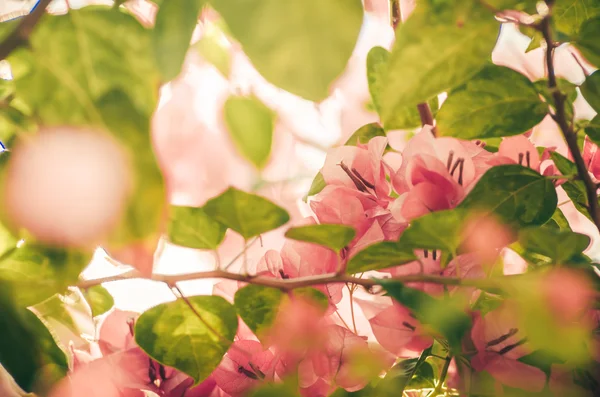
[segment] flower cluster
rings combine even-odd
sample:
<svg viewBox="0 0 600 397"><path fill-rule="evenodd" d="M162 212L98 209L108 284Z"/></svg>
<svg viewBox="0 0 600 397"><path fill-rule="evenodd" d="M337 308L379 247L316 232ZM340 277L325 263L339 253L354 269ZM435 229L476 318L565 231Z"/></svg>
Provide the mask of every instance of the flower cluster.
<svg viewBox="0 0 600 397"><path fill-rule="evenodd" d="M118 391L120 396L138 396L144 390L163 396L243 396L264 382L275 382L294 378L303 396L328 396L339 388L351 391L362 389L372 378L383 374L402 358L418 357L422 351L440 343L440 337L426 323L421 323L411 309L375 291L359 293L356 288L339 283L314 286L327 297L327 307L320 307L305 296L290 291L281 305L271 328L257 335L240 319L234 342L217 369L198 386L187 375L153 361L133 341L134 314L114 310L101 325L96 355L74 351L75 372L71 382L83 382L77 390L85 390L85 371L110 371L114 383L103 385ZM344 273L349 260L366 247L385 241L397 241L413 220L434 211L450 210L458 206L490 167L515 163L547 175L558 174L548 149L539 152L526 135L504 138L496 151L487 150L484 143L434 137L430 127L426 126L410 140L402 152L391 150L386 137L374 137L366 144L347 145L331 149L321 173L327 185L308 202L314 216L304 219L303 224L338 224L351 227L357 232L352 241L338 253L323 246L289 239L279 251L268 250L256 266L255 275L267 278L289 279ZM472 287L445 286L420 281L406 284L437 298L459 297L473 325L463 340L462 354L448 357L446 386L455 389L471 388L480 374L490 375L496 390L515 388L538 393L547 387L556 395L580 386L577 369L581 362L556 361L546 369L527 359L539 351L523 324L519 302ZM478 215L465 224L461 252L444 263L440 250L417 250L415 261L380 270L384 277L416 275L483 279L494 274L511 274L527 272L527 266L516 266L507 254L514 237L510 229L488 215ZM569 270L556 269L545 273L531 287L547 307L559 329L576 327L585 338L583 351L594 360L600 359L599 314L590 304L593 289L585 278ZM243 283L224 281L216 286L214 293L230 300ZM597 148L586 141L585 159L593 165ZM349 306L352 314L352 327L339 314ZM362 314L363 326L356 326L354 309ZM364 371L364 361L369 362L370 370ZM590 378L587 382L598 383L600 379ZM472 375L467 379L465 369Z"/></svg>

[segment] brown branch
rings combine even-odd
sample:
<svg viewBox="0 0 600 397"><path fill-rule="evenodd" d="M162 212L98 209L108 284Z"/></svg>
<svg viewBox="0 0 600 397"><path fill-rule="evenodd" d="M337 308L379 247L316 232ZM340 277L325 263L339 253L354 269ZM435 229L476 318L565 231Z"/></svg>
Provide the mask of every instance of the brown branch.
<svg viewBox="0 0 600 397"><path fill-rule="evenodd" d="M430 107L428 103L421 103L417 105L417 107L420 116L421 122L423 126L428 125L434 126L434 119L431 108ZM435 134L435 128L434 130L434 136Z"/></svg>
<svg viewBox="0 0 600 397"><path fill-rule="evenodd" d="M346 283L358 285L369 288L379 285L375 279L366 279L335 273L289 279L279 279L268 277L242 274L217 270L175 275L168 275L154 274L147 279L172 285L182 281L205 279L224 279L286 290L336 283ZM506 277L498 280L488 278L474 279L465 279L422 274L411 275L388 278L387 279L405 283L414 282L420 282L436 284L475 287L480 289L496 291L501 288L502 283L506 283ZM80 281L76 286L83 289L109 282L144 278L137 270L119 275ZM517 276L507 276L509 278Z"/></svg>
<svg viewBox="0 0 600 397"><path fill-rule="evenodd" d="M33 11L22 19L16 28L0 45L0 60L3 60L9 56L14 50L26 44L35 27L41 18L45 13L46 8L50 4L52 0L41 0Z"/></svg>
<svg viewBox="0 0 600 397"><path fill-rule="evenodd" d="M390 23L392 26L395 31L402 19L400 4L400 0L390 0Z"/></svg>
<svg viewBox="0 0 600 397"><path fill-rule="evenodd" d="M565 104L566 96L558 88L553 59L554 51L556 45L552 38L551 23L551 8L554 2L547 0L546 3L550 9L548 13L539 24L539 29L543 35L546 45L545 60L548 76L548 86L553 98L555 111L553 118L558 125L564 137L576 165L579 178L584 183L588 202L587 210L596 227L600 232L600 211L597 194L597 186L592 180L578 146L577 136L568 120L565 108Z"/></svg>

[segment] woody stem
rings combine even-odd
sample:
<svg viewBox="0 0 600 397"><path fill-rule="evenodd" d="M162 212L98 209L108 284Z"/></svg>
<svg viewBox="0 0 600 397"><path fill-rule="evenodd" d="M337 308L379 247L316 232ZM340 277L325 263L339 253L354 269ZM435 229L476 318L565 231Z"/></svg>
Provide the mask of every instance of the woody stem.
<svg viewBox="0 0 600 397"><path fill-rule="evenodd" d="M555 0L545 0L549 9L548 13L539 24L538 29L543 35L546 44L545 59L548 76L548 85L549 89L552 94L555 110L553 118L558 125L565 139L575 163L579 177L583 182L585 187L588 204L587 209L590 217L600 232L600 210L597 195L597 186L592 180L588 171L577 142L577 136L567 118L565 107L566 96L558 89L553 59L554 51L556 44L552 39L551 23L552 7Z"/></svg>

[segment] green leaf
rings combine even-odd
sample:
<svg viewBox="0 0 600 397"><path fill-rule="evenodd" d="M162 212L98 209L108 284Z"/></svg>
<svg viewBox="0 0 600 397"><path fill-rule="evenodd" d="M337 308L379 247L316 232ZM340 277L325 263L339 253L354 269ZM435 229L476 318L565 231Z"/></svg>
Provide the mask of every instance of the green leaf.
<svg viewBox="0 0 600 397"><path fill-rule="evenodd" d="M224 225L240 234L246 239L256 236L279 227L288 222L290 218L288 213L282 208L262 197L241 191L235 188L231 187L219 196L210 200L205 204L204 209L205 213Z"/></svg>
<svg viewBox="0 0 600 397"><path fill-rule="evenodd" d="M357 232L352 228L347 226L335 224L315 224L290 228L285 234L285 237L290 239L308 242L324 246L334 251L338 252L349 244L355 236Z"/></svg>
<svg viewBox="0 0 600 397"><path fill-rule="evenodd" d="M363 12L360 0L329 0L325 2L318 0L248 0L241 2L237 0L219 0L212 3L215 8L224 19L233 35L240 43L255 67L265 78L278 87L310 100L319 101L327 97L329 85L341 74L354 49L362 24Z"/></svg>
<svg viewBox="0 0 600 397"><path fill-rule="evenodd" d="M580 180L566 181L561 186L574 205L577 210L589 219L592 220L587 209L589 205L586 188L584 182ZM573 175L577 174L577 168L575 164L565 157L556 152L551 152L551 158L558 169L563 175Z"/></svg>
<svg viewBox="0 0 600 397"><path fill-rule="evenodd" d="M387 74L387 69L390 56L390 52L383 47L375 46L367 53L367 78L369 90L373 104L378 113L381 111L380 93L380 88L383 84L382 82Z"/></svg>
<svg viewBox="0 0 600 397"><path fill-rule="evenodd" d="M54 335L61 338L59 340L66 348L71 341L75 347L85 346L89 344L89 341L83 338L82 335L95 335L96 328L90 307L83 294L78 289L73 289L64 294L56 294L49 298L33 306L32 309Z"/></svg>
<svg viewBox="0 0 600 397"><path fill-rule="evenodd" d="M115 91L102 98L98 105L107 127L120 139L122 144L128 148L132 159L135 176L135 182L132 195L129 200L125 214L116 230L112 233L111 242L116 245L125 245L131 242L137 242L156 236L162 225L166 202L165 188L161 173L156 160L150 140L150 116L135 112L133 105L126 96L119 92Z"/></svg>
<svg viewBox="0 0 600 397"><path fill-rule="evenodd" d="M378 270L400 265L413 261L417 259L413 252L413 247L404 245L402 243L387 241L389 242L381 242L373 244L362 250L352 257L347 266L347 272L351 274L359 273L372 270Z"/></svg>
<svg viewBox="0 0 600 397"><path fill-rule="evenodd" d="M36 315L27 309L13 307L7 285L0 285L0 329L2 329L2 338L0 338L0 363L12 376L20 387L27 392L46 393L55 382L67 375L69 369L66 356L56 343L49 331Z"/></svg>
<svg viewBox="0 0 600 397"><path fill-rule="evenodd" d="M106 7L94 6L71 11L65 15L44 17L33 32L27 46L12 53L9 60L13 74L17 97L31 110L32 119L45 126L87 126L111 132L128 150L134 172L134 184L125 215L111 236L111 243L123 245L144 240L157 233L164 209L165 193L161 174L154 156L150 139L150 118L155 109L158 95L159 77L154 61L150 33L134 17L123 12Z"/></svg>
<svg viewBox="0 0 600 397"><path fill-rule="evenodd" d="M55 294L65 291L67 287L76 283L81 272L89 263L92 257L92 253L65 250L58 248L52 248L34 244L26 243L4 255L0 259L0 281L7 285L11 286L14 292L14 299L19 306L30 306L46 299Z"/></svg>
<svg viewBox="0 0 600 397"><path fill-rule="evenodd" d="M587 135L596 145L600 144L600 115L596 115L584 128Z"/></svg>
<svg viewBox="0 0 600 397"><path fill-rule="evenodd" d="M559 32L566 36L576 36L579 32L580 28L584 22L600 14L600 1L596 0L557 0L553 6L552 15L552 20L555 27Z"/></svg>
<svg viewBox="0 0 600 397"><path fill-rule="evenodd" d="M270 155L274 125L275 113L267 107L255 97L229 97L225 103L224 108L224 114L229 133L238 151L248 160L258 168L261 169L266 165Z"/></svg>
<svg viewBox="0 0 600 397"><path fill-rule="evenodd" d="M435 250L440 249L454 254L461 242L461 234L464 222L467 216L467 212L459 209L438 211L427 214L412 221L409 227L403 233L400 238L399 243L405 246L414 249L430 249Z"/></svg>
<svg viewBox="0 0 600 397"><path fill-rule="evenodd" d="M114 305L114 300L112 296L103 286L99 285L86 289L83 292L84 296L90 307L93 315L95 317L103 314L110 310Z"/></svg>
<svg viewBox="0 0 600 397"><path fill-rule="evenodd" d="M460 208L476 210L488 210L496 214L508 223L515 223L522 226L541 225L551 218L557 206L557 195L552 181L545 178L534 170L518 165L503 165L493 167L486 172L459 206Z"/></svg>
<svg viewBox="0 0 600 397"><path fill-rule="evenodd" d="M548 257L553 264L565 265L574 256L582 253L590 245L590 238L585 235L568 231L563 231L545 227L538 227L522 229L519 233L519 242L523 248L531 252Z"/></svg>
<svg viewBox="0 0 600 397"><path fill-rule="evenodd" d="M386 383L393 380L393 383L398 393L402 393L406 389L410 389L435 388L435 380L433 367L429 363L425 361L431 348L429 348L419 357L411 358L403 360L390 369L385 378Z"/></svg>
<svg viewBox="0 0 600 397"><path fill-rule="evenodd" d="M164 81L170 81L180 74L190 43L195 28L198 22L198 15L205 0L170 0L161 5L156 15L156 19L152 37L153 48L156 62Z"/></svg>
<svg viewBox="0 0 600 397"><path fill-rule="evenodd" d="M361 127L353 133L343 146L355 146L360 143L361 144L366 144L373 138L380 136L386 136L384 129L377 123L370 123Z"/></svg>
<svg viewBox="0 0 600 397"><path fill-rule="evenodd" d="M292 296L304 299L312 303L324 312L326 311L329 306L329 300L327 296L322 292L314 288L310 287L301 287L293 290Z"/></svg>
<svg viewBox="0 0 600 397"><path fill-rule="evenodd" d="M237 315L234 307L223 298L216 296L197 296L187 298L194 309L190 308L183 299L155 306L142 314L137 321L135 327L135 338L137 343L147 354L160 363L170 366L192 377L196 383L207 378L219 364L230 346L237 331L238 324ZM201 321L196 312L202 317Z"/></svg>
<svg viewBox="0 0 600 397"><path fill-rule="evenodd" d="M591 107L598 112L600 112L600 73L596 71L587 77L583 84L580 87L581 92L584 97Z"/></svg>
<svg viewBox="0 0 600 397"><path fill-rule="evenodd" d="M600 44L598 41L598 37L600 37L600 16L588 20L582 24L579 34L574 44L581 52L588 61L596 66L600 66Z"/></svg>
<svg viewBox="0 0 600 397"><path fill-rule="evenodd" d="M155 107L158 94L158 76L152 54L150 33L131 15L105 7L94 6L71 11L67 15L45 16L36 27L28 41L28 48L17 51L9 57L18 94L46 124L75 124L87 121L102 122L101 117L95 107L95 101L113 91L125 92L138 112L150 115Z"/></svg>
<svg viewBox="0 0 600 397"><path fill-rule="evenodd" d="M489 64L463 86L451 92L437 115L437 127L440 134L446 136L451 136L466 139L498 137L516 135L525 132L540 122L545 116L548 110L547 105L541 101L533 84L525 76L508 68Z"/></svg>
<svg viewBox="0 0 600 397"><path fill-rule="evenodd" d="M281 302L284 297L284 293L280 290L275 288L264 287L256 285L248 285L238 290L235 294L234 303L239 315L253 332L260 338L264 335L267 330L272 326L276 318L279 308Z"/></svg>
<svg viewBox="0 0 600 397"><path fill-rule="evenodd" d="M217 25L217 24L206 21L203 25L203 32L202 36L194 46L203 58L214 66L224 77L229 78L231 70L231 57L229 48L224 44L226 37L222 30Z"/></svg>
<svg viewBox="0 0 600 397"><path fill-rule="evenodd" d="M201 249L207 249L214 250L221 244L225 236L227 228L223 225L207 215L203 208L179 206L171 206L170 218L168 228L168 238L172 243L186 247Z"/></svg>
<svg viewBox="0 0 600 397"><path fill-rule="evenodd" d="M560 230L571 231L571 228L566 217L560 209L561 208L557 208L554 213L552 217L545 225Z"/></svg>
<svg viewBox="0 0 600 397"><path fill-rule="evenodd" d="M463 335L471 328L471 318L460 308L461 306L450 300L442 300L434 298L423 291L407 287L401 283L393 280L380 279L376 282L381 285L392 298L413 312L413 313L421 323L429 325L447 339L451 347L459 350Z"/></svg>
<svg viewBox="0 0 600 397"><path fill-rule="evenodd" d="M497 38L498 26L490 12L477 1L441 1L426 0L418 3L417 9L406 22L398 27L395 42L390 59L387 74L381 86L381 115L385 126L395 118L396 112L426 101L438 94L460 85L479 71L488 60Z"/></svg>
<svg viewBox="0 0 600 397"><path fill-rule="evenodd" d="M304 199L305 203L307 201L308 197L315 195L322 191L325 187L326 183L323 176L321 172L319 172L315 177L312 182L308 192Z"/></svg>

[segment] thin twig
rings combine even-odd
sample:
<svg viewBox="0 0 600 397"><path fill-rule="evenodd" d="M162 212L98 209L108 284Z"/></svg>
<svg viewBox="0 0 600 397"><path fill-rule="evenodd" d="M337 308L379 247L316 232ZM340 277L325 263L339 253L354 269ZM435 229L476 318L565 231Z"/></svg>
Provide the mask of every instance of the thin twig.
<svg viewBox="0 0 600 397"><path fill-rule="evenodd" d="M30 36L38 22L45 13L46 8L50 4L52 0L41 0L35 9L29 14L24 17L16 28L0 45L0 60L4 60L16 49L24 45L28 42Z"/></svg>
<svg viewBox="0 0 600 397"><path fill-rule="evenodd" d="M588 203L587 210L596 227L600 232L600 210L597 195L597 186L592 180L578 146L577 136L567 118L565 107L565 103L566 97L558 88L555 72L553 55L556 45L552 37L551 25L552 7L554 1L546 0L549 11L539 24L539 29L543 35L546 45L545 60L548 76L548 86L553 98L555 110L553 118L560 128L576 165L579 177L584 182Z"/></svg>
<svg viewBox="0 0 600 397"><path fill-rule="evenodd" d="M347 275L341 275L333 273L288 279L278 279L271 277L249 275L218 270L173 275L153 274L148 280L167 283L169 285L182 281L205 279L224 279L286 290L291 290L306 287L339 283L347 283L359 285L368 288L378 285L377 279L365 279ZM520 276L505 276L498 280L490 278L480 278L464 279L423 274L415 274L388 278L386 279L405 283L414 282L420 282L436 284L474 287L484 290L498 291L503 285L508 285L510 279L518 278ZM76 285L80 288L89 288L93 286L109 282L145 278L139 272L135 271L118 275L95 279L81 281Z"/></svg>

